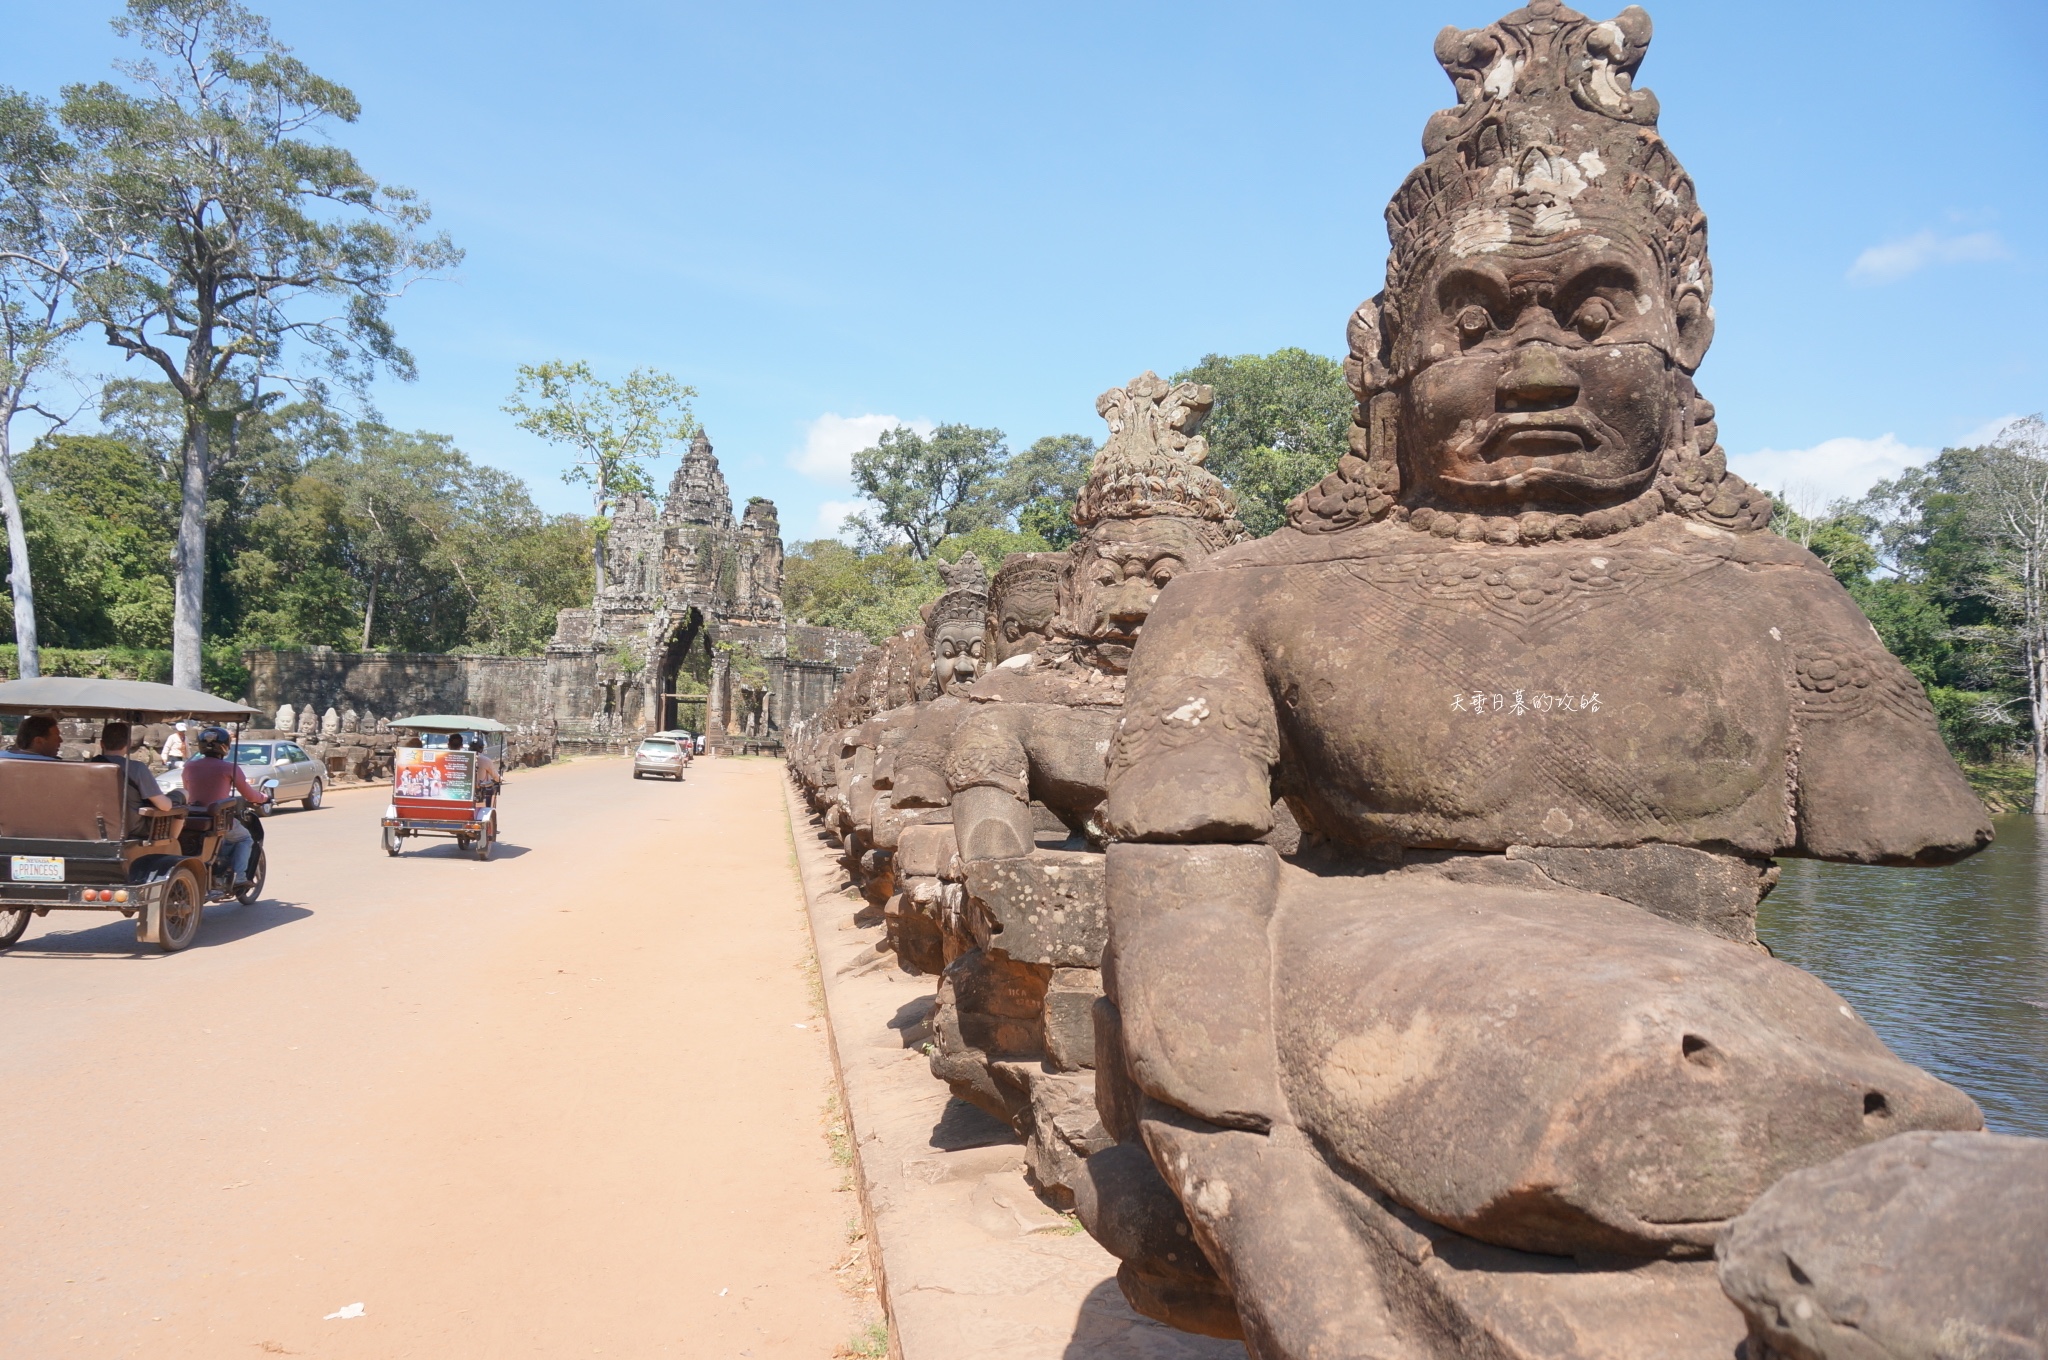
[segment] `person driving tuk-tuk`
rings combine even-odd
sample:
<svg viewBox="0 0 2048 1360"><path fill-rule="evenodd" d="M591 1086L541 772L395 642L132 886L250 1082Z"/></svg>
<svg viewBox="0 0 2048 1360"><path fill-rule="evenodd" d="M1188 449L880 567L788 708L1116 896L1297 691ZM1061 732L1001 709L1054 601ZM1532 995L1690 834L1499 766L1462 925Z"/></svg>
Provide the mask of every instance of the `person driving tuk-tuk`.
<svg viewBox="0 0 2048 1360"><path fill-rule="evenodd" d="M223 728L211 725L197 734L198 757L187 761L181 772L189 806L209 808L237 793L254 806L268 802L268 794L250 787L239 766L229 758L233 737ZM232 819L221 829L221 843L235 887L245 885L254 841L238 819Z"/></svg>

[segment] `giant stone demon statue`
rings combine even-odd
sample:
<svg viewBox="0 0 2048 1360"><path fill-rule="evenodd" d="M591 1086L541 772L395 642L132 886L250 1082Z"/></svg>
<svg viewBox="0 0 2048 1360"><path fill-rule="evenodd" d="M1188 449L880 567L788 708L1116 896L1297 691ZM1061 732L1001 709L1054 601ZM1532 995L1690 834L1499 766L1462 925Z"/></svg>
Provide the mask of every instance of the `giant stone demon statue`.
<svg viewBox="0 0 2048 1360"><path fill-rule="evenodd" d="M1274 535L1193 563L1162 592L1132 658L1105 809L1110 933L1097 1098L1117 1147L1090 1157L1083 1218L1126 1263L1119 1280L1140 1309L1198 1329L1241 1334L1261 1360L1413 1355L1728 1356L1744 1332L1708 1261L1717 1232L1780 1176L1901 1130L1980 1128L1968 1097L1897 1059L1836 994L1754 944L1754 911L1781 854L1897 866L1946 864L1988 843L1987 819L1942 745L1927 699L1818 560L1767 530L1770 502L1727 471L1710 406L1693 384L1714 328L1705 222L1690 180L1656 131L1657 101L1632 83L1651 29L1639 8L1597 24L1551 0L1536 0L1481 31L1446 30L1435 47L1460 101L1427 123L1424 160L1391 201L1386 289L1351 318L1348 375L1359 399L1350 453ZM1303 827L1303 850L1284 861L1266 843L1278 793Z"/></svg>

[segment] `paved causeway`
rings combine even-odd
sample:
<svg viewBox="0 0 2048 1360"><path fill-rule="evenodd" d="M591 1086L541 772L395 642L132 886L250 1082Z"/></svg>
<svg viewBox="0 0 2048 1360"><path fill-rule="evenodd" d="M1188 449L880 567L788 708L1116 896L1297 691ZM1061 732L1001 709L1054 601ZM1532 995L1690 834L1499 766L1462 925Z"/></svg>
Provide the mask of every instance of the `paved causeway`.
<svg viewBox="0 0 2048 1360"><path fill-rule="evenodd" d="M831 1070L807 972L808 940L784 814L782 765L764 760L698 761L683 785L633 781L624 762L604 758L515 774L504 797L505 841L488 864L459 857L446 839L389 860L377 846L381 790L337 791L320 812L284 811L269 823L272 869L265 901L210 909L198 943L181 956L134 944L132 926L115 918L53 913L0 958L0 1032L8 1046L0 1111L0 1258L7 1262L0 1356L313 1357L686 1356L827 1358L862 1325L861 1302L840 1283L858 1207L823 1133Z"/></svg>

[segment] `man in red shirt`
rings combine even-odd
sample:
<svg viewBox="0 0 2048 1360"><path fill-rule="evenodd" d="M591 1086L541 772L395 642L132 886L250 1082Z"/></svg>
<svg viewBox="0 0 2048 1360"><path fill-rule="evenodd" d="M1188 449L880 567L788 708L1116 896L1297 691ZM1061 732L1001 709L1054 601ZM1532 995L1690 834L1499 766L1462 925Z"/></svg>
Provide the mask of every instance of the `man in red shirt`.
<svg viewBox="0 0 2048 1360"><path fill-rule="evenodd" d="M251 788L238 765L227 758L233 739L225 729L216 726L204 729L198 736L197 743L200 755L183 765L182 776L189 807L207 808L237 792L253 806L268 802L267 794ZM254 842L247 829L234 819L223 831L222 845L228 852L232 887L244 886Z"/></svg>

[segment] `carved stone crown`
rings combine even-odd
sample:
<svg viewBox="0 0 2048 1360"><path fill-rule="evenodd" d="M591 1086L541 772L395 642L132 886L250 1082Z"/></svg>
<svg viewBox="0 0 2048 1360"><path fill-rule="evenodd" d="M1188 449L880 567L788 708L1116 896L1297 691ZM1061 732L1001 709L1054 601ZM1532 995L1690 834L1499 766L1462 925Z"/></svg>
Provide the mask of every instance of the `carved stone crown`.
<svg viewBox="0 0 2048 1360"><path fill-rule="evenodd" d="M1553 236L1591 219L1649 245L1666 272L1669 287L1711 292L1704 216L1697 206L1692 182L1657 132L1658 100L1632 83L1651 39L1651 19L1634 5L1607 22L1595 22L1553 0L1535 0L1483 29L1440 32L1434 52L1457 90L1459 105L1431 116L1422 139L1426 159L1406 180L1386 209L1390 253L1385 323L1391 332L1411 305L1407 292L1447 248L1484 249L1489 239Z"/></svg>
<svg viewBox="0 0 2048 1360"><path fill-rule="evenodd" d="M1657 132L1658 100L1632 83L1652 36L1649 15L1632 5L1607 22L1595 22L1554 0L1533 0L1483 29L1441 31L1434 52L1455 86L1460 103L1431 117L1423 135L1424 162L1409 175L1385 211L1391 246L1385 291L1360 305L1349 320L1346 377L1359 401L1346 455L1333 473L1290 504L1289 524L1308 533L1330 532L1391 516L1403 518L1398 383L1414 375L1395 371L1394 354L1404 315L1415 313L1434 264L1449 255L1482 252L1511 240L1539 240L1588 229L1642 243L1658 261L1676 309L1711 316L1712 278L1704 214L1698 209L1692 182ZM1666 510L1738 531L1762 529L1771 519L1771 499L1728 472L1711 405L1690 386L1695 361L1682 365L1694 437L1665 453L1656 484Z"/></svg>
<svg viewBox="0 0 2048 1360"><path fill-rule="evenodd" d="M948 591L963 590L986 591L987 573L977 555L970 550L963 553L956 562L948 563L941 559L934 564Z"/></svg>
<svg viewBox="0 0 2048 1360"><path fill-rule="evenodd" d="M1113 388L1099 396L1095 407L1109 426L1109 439L1095 458L1089 477L1077 500L1074 521L1085 529L1102 520L1168 516L1223 521L1234 516L1235 498L1222 481L1201 467L1207 456L1207 443L1196 431L1214 404L1213 388L1188 381L1171 386L1149 370L1122 387Z"/></svg>

